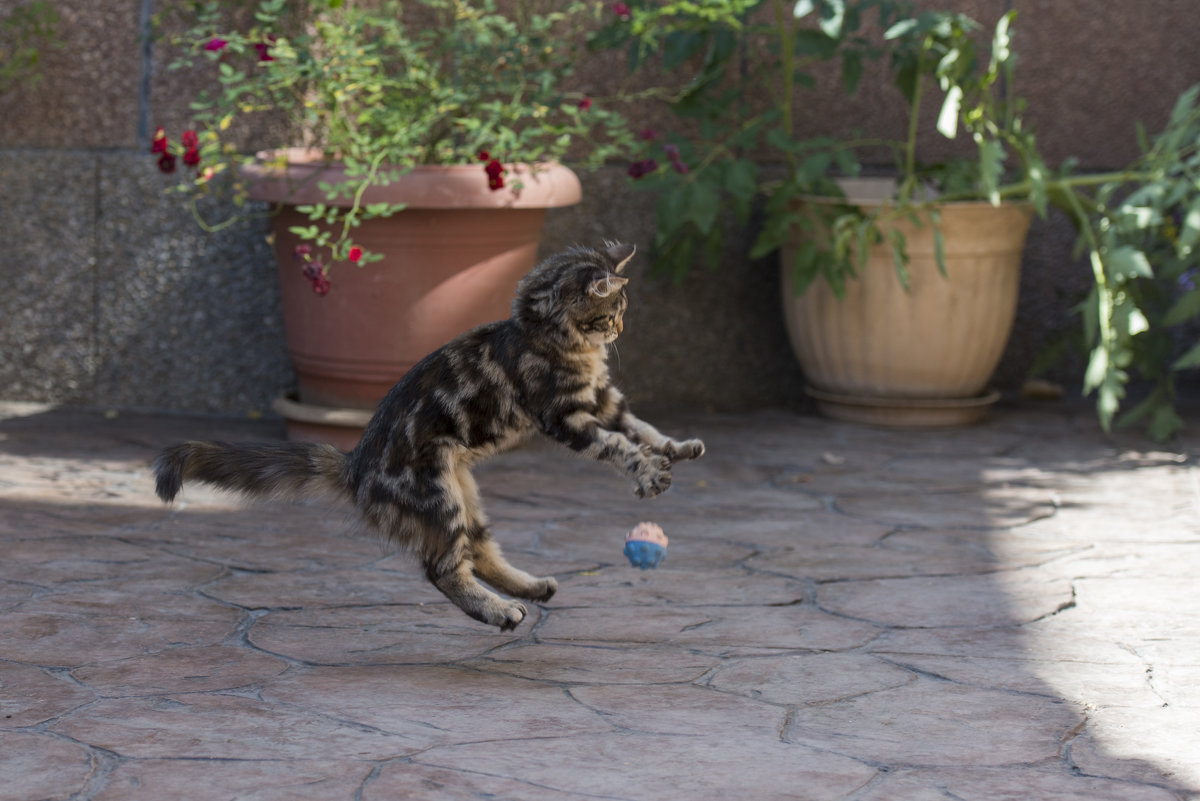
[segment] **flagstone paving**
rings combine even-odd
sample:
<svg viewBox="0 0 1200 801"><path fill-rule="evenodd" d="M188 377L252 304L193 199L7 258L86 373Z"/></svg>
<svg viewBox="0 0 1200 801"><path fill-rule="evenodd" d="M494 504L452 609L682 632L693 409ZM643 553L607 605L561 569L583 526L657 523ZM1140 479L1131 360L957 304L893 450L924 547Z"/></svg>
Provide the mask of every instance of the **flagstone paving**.
<svg viewBox="0 0 1200 801"><path fill-rule="evenodd" d="M1200 799L1200 476L1189 440L1163 448L1132 436L1104 437L1086 408L1026 406L1001 408L982 426L952 431L881 431L778 412L654 419L668 432L705 439L706 458L677 466L669 493L639 502L624 477L547 445L494 458L477 472L497 535L515 564L559 578L559 593L507 634L469 620L431 588L408 558L350 531L346 510L318 505L253 505L193 486L170 508L155 500L147 465L159 447L182 438L266 439L280 435L276 422L102 412L0 404L0 800L389 799L856 799L1057 799L1143 801ZM667 558L656 571L636 571L622 558L623 533L641 520L657 521L671 538Z"/></svg>

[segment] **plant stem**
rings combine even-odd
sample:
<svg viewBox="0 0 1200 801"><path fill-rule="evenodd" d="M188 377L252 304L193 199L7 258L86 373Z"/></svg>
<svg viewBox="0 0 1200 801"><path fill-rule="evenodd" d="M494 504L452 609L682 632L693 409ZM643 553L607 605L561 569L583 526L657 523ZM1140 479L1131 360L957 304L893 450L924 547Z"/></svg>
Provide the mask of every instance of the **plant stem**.
<svg viewBox="0 0 1200 801"><path fill-rule="evenodd" d="M1131 183L1155 180L1158 174L1152 172L1118 171L1066 177L1045 182L1047 190L1056 189L1069 191L1075 189L1114 183ZM998 188L997 193L1001 198L1025 195L1031 191L1031 182L1027 180L1004 185ZM978 192L964 192L944 195L937 198L938 202L952 202L962 200L979 200Z"/></svg>
<svg viewBox="0 0 1200 801"><path fill-rule="evenodd" d="M924 82L920 76L920 69L918 69L918 76L915 81L909 121L909 128L905 143L905 158L904 183L901 187L900 194L902 200L910 200L915 196L916 188L915 168L916 162L916 143L918 132L920 106Z"/></svg>
<svg viewBox="0 0 1200 801"><path fill-rule="evenodd" d="M782 122L783 130L789 140L794 139L794 130L792 112L794 77L794 53L792 37L792 25L787 24L782 0L775 0L774 5L776 28L779 32L781 60L781 67L783 75L783 94L781 101ZM796 178L796 164L794 154L790 150L786 155L789 177L793 182Z"/></svg>

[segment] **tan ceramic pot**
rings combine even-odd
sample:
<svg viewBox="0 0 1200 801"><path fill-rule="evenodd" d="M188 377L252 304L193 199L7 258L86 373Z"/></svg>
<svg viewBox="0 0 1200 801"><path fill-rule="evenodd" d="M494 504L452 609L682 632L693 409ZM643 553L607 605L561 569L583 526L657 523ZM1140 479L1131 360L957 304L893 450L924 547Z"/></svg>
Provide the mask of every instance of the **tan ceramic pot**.
<svg viewBox="0 0 1200 801"><path fill-rule="evenodd" d="M906 291L896 275L889 244L874 245L860 274L847 282L845 297L838 299L823 279L816 280L803 295L795 296L789 267L801 234L798 228L785 250L782 283L786 323L793 348L821 410L832 417L860 422L905 425L948 425L974 421L998 395L988 391L988 382L1006 346L1016 311L1022 250L1033 212L1028 204L1006 204L995 207L983 201L939 205L947 276L937 269L932 221L925 214L920 227L902 216L887 222L905 234L909 256L910 288ZM846 190L852 204L871 210L885 203L880 182L847 182ZM806 204L844 204L840 199L808 198Z"/></svg>
<svg viewBox="0 0 1200 801"><path fill-rule="evenodd" d="M331 290L325 295L316 295L293 252L300 241L288 227L311 224L295 207L308 203L328 203L317 183L338 181L345 173L339 165L325 163L309 151L288 151L287 167L272 166L267 153L261 164L246 170L252 198L270 202L276 212L272 224L283 302L286 336L298 376L300 403L318 407L371 409L405 372L431 351L479 324L508 317L517 282L535 264L546 208L576 204L582 197L576 174L559 164L540 166L509 165L505 180L510 186L519 178L525 186L517 196L507 189L490 191L483 165L420 166L387 187L370 187L363 201L405 203L408 207L391 217L367 221L354 231L355 242L385 259L362 266L339 264L330 269Z"/></svg>

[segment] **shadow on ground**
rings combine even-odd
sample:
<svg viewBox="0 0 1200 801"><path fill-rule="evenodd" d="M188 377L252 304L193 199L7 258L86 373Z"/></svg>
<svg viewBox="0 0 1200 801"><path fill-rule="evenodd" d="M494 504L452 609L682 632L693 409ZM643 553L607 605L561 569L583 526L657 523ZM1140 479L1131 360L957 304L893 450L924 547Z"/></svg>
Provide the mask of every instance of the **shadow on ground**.
<svg viewBox="0 0 1200 801"><path fill-rule="evenodd" d="M678 468L669 494L639 503L622 477L552 448L521 450L484 464L478 472L498 538L518 566L559 577L560 593L515 632L504 635L465 618L426 584L408 559L348 533L346 512L321 506L251 506L196 488L172 508L156 503L146 465L159 446L188 437L242 439L278 435L275 423L9 407L0 420L0 798L157 799L162 797L320 799L448 798L651 799L754 797L764 799L1179 799L1200 797L1200 689L1197 492L1190 455L1099 438L1087 413L1031 408L1001 410L987 426L948 432L887 432L776 413L699 417L661 427L707 440L709 456ZM656 571L636 571L621 556L623 532L642 519L656 520L672 538L666 562Z"/></svg>

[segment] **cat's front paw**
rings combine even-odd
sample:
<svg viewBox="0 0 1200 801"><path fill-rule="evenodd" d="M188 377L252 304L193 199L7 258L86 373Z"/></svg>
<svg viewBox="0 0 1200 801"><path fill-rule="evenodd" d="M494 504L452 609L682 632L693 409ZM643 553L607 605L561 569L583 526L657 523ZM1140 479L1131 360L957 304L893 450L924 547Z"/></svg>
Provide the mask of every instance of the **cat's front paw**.
<svg viewBox="0 0 1200 801"><path fill-rule="evenodd" d="M669 458L657 455L646 458L640 463L639 468L635 476L635 495L639 498L649 498L654 497L666 491L671 485L672 477L670 472L671 462Z"/></svg>
<svg viewBox="0 0 1200 801"><path fill-rule="evenodd" d="M666 454L671 461L692 460L701 457L705 452L705 447L703 442L698 439L691 439L684 441L680 441L670 440L666 448Z"/></svg>

